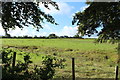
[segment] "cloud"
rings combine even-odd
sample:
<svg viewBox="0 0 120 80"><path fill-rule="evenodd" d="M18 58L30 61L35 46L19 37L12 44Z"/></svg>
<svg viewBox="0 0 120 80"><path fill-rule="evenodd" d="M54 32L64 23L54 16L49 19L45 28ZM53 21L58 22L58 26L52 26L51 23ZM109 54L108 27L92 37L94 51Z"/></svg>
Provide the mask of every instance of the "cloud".
<svg viewBox="0 0 120 80"><path fill-rule="evenodd" d="M8 33L12 36L19 36L28 35L28 31L29 33L28 29L29 28L23 28L23 30L22 30L19 28L17 26L15 30L10 29ZM31 34L29 34L29 35L30 35Z"/></svg>
<svg viewBox="0 0 120 80"><path fill-rule="evenodd" d="M29 35L29 33L28 28L25 28L22 30L19 28L17 26L15 30L10 29L8 32L11 36L18 36ZM5 33L4 28L3 30L1 23L0 26L0 36L5 36Z"/></svg>
<svg viewBox="0 0 120 80"><path fill-rule="evenodd" d="M70 36L74 36L77 32L78 27L65 26L64 25L63 29L58 32L59 31L55 32L50 32L53 33L54 33L59 36L64 36L65 35Z"/></svg>
<svg viewBox="0 0 120 80"><path fill-rule="evenodd" d="M3 30L2 26L0 22L0 36L1 36L5 35L4 28Z"/></svg>
<svg viewBox="0 0 120 80"><path fill-rule="evenodd" d="M52 5L48 4L48 5L50 9L50 10L44 7L44 5L40 3L40 6L39 6L45 13L49 14L49 13L54 15L59 14L66 14L67 15L71 13L72 9L74 9L74 7L69 5L68 4L63 2L58 2L60 3L57 3L59 7L60 10L56 10Z"/></svg>
<svg viewBox="0 0 120 80"><path fill-rule="evenodd" d="M64 35L68 36L72 36L71 37L75 35L76 35L78 29L77 25L76 27L66 26L65 26L60 30L54 31L54 29L48 25L46 25L44 29L40 29L40 31L38 32L34 29L31 27L26 27L22 29L24 30L22 30L19 28L17 26L15 30L10 30L9 32L11 36L25 36L26 35L34 37L35 35L39 37L40 36L47 36L52 33L53 33L59 36L64 36ZM4 28L3 30L1 24L0 27L0 31L1 31L0 35L5 35L4 30ZM91 38L97 38L97 34L93 35L90 37ZM84 38L89 38L88 36L84 36Z"/></svg>
<svg viewBox="0 0 120 80"><path fill-rule="evenodd" d="M44 29L43 31L43 29L40 29L39 33L38 30L37 32L35 28L34 30L32 26L28 27L24 27L22 30L19 28L17 26L15 30L10 29L8 32L11 36L25 36L26 35L34 37L35 35L39 37L40 36L47 36L48 34L48 32L44 31L45 30L50 30L51 30L50 26L46 24L42 26L44 26ZM3 30L2 35L4 32Z"/></svg>
<svg viewBox="0 0 120 80"><path fill-rule="evenodd" d="M92 35L89 37L86 35L82 37L84 38L98 38L97 33L93 35Z"/></svg>
<svg viewBox="0 0 120 80"><path fill-rule="evenodd" d="M85 6L84 6L80 8L81 12L83 11L91 5L87 5Z"/></svg>
<svg viewBox="0 0 120 80"><path fill-rule="evenodd" d="M35 36L35 35L39 37L40 36L47 36L52 33L54 33L59 36L64 36L65 35L70 36L74 36L77 32L77 27L65 26L60 30L55 31L54 27L50 27L49 25L45 24L44 27L44 29L40 29L40 31L38 32L34 29L31 27L24 27L22 30L19 28L17 26L15 30L10 29L8 33L12 36L25 36L26 35L31 36ZM1 31L0 35L5 35L4 30L4 28L3 30L1 25L0 27L0 31Z"/></svg>

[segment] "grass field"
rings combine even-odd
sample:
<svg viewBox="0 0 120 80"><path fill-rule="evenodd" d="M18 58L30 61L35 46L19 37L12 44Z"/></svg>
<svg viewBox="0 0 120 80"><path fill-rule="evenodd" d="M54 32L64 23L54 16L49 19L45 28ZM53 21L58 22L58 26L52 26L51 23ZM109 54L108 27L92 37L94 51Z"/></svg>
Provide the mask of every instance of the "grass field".
<svg viewBox="0 0 120 80"><path fill-rule="evenodd" d="M95 44L93 39L2 39L2 47L6 47L19 50L19 51L30 52L31 57L35 65L36 64L41 64L41 57L48 54L53 55L67 59L66 60L66 64L65 69L59 70L56 71L56 76L62 76L69 77L72 75L71 72L71 58L75 57L75 65L76 77L85 78L114 78L115 76L115 66L117 58L117 52L116 47L117 49L117 44L110 44L106 43L100 44ZM19 55L18 54L17 59L21 59L23 57Z"/></svg>

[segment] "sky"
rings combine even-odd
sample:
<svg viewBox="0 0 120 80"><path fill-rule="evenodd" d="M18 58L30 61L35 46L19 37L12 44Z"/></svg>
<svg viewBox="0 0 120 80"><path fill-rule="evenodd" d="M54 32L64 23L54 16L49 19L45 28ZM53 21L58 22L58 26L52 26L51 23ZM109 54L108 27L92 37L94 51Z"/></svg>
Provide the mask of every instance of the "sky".
<svg viewBox="0 0 120 80"><path fill-rule="evenodd" d="M58 36L62 36L66 35L67 36L71 36L71 37L75 35L77 32L77 27L76 25L72 25L72 22L73 16L76 12L80 11L84 11L89 5L85 4L85 2L60 2L56 3L58 4L60 10L58 10L54 9L54 7L50 5L49 6L50 10L46 9L43 5L40 6L40 10L41 9L46 13L50 14L54 17L55 21L60 25L54 25L49 23L45 21L45 22L43 25L42 23L43 29L40 29L40 30L38 33L35 28L34 30L32 26L23 28L23 30L22 30L18 28L17 28L14 30L10 30L9 32L11 36L22 36L26 35L31 36L35 36L35 35L39 37L40 36L47 36L52 33L56 34ZM4 30L3 31L2 26L0 23L0 35L5 35ZM95 38L98 36L94 35L92 36L91 37L91 38ZM87 36L83 36L86 37L87 39Z"/></svg>

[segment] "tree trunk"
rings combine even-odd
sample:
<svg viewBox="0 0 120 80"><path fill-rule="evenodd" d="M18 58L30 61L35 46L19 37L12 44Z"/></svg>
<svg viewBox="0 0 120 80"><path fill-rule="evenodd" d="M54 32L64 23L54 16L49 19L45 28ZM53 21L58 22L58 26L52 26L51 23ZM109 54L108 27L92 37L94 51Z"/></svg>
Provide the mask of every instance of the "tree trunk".
<svg viewBox="0 0 120 80"><path fill-rule="evenodd" d="M8 33L7 34L7 29L4 28L5 34L6 37Z"/></svg>
<svg viewBox="0 0 120 80"><path fill-rule="evenodd" d="M11 37L9 33L8 35L8 32L6 28L4 28L5 34L6 37L10 38Z"/></svg>
<svg viewBox="0 0 120 80"><path fill-rule="evenodd" d="M6 37L10 37L10 33L9 35L8 32L6 28L4 28L5 31L5 35Z"/></svg>

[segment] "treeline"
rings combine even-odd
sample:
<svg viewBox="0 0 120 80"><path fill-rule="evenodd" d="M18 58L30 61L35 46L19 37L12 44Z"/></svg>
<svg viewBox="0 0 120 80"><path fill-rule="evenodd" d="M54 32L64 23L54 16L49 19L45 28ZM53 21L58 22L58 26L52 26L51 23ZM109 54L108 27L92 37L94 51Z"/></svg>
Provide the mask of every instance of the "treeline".
<svg viewBox="0 0 120 80"><path fill-rule="evenodd" d="M50 39L63 38L78 38L83 39L82 36L80 36L77 34L72 37L66 36L67 35L63 36L58 36L55 34L49 34L49 36L39 36L39 37L35 35L34 37L26 35L24 36L9 36L11 35L7 36L1 36L1 38L18 38L23 39L26 38L24 39L28 38L32 38L45 39Z"/></svg>

